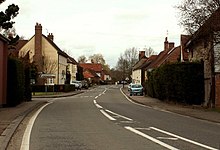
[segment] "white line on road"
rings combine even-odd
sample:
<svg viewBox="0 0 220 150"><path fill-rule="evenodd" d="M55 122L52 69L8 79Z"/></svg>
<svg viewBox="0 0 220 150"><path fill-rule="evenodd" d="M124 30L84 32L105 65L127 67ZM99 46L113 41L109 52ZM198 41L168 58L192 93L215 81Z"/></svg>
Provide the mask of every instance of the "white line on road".
<svg viewBox="0 0 220 150"><path fill-rule="evenodd" d="M96 101L97 100L93 100L93 102L96 106L97 108L102 109L103 109L103 107L99 105Z"/></svg>
<svg viewBox="0 0 220 150"><path fill-rule="evenodd" d="M169 132L153 127L151 127L149 128L159 132L172 136L182 140L193 144L207 149L212 150L219 150L217 149L206 145L190 140L182 137Z"/></svg>
<svg viewBox="0 0 220 150"><path fill-rule="evenodd" d="M136 105L138 105L144 107L151 108L151 107L141 104L135 102L130 99L127 95L123 93L122 88L120 88L121 93L124 95L127 100Z"/></svg>
<svg viewBox="0 0 220 150"><path fill-rule="evenodd" d="M125 127L124 128L130 131L143 137L148 139L149 140L150 140L168 149L173 150L180 150L176 148L169 145L154 138L139 131L131 127L127 126Z"/></svg>
<svg viewBox="0 0 220 150"><path fill-rule="evenodd" d="M126 117L111 111L106 109L106 111L112 114L120 117L130 121L133 121L133 119Z"/></svg>
<svg viewBox="0 0 220 150"><path fill-rule="evenodd" d="M157 139L166 140L171 140L175 141L179 139L178 138L172 137L157 137Z"/></svg>
<svg viewBox="0 0 220 150"><path fill-rule="evenodd" d="M104 108L98 104L95 104L97 108L102 109Z"/></svg>
<svg viewBox="0 0 220 150"><path fill-rule="evenodd" d="M31 118L28 123L27 128L26 126L25 132L22 139L22 143L20 149L21 150L29 150L29 146L31 131L34 123L36 119L39 114L47 105L52 104L50 103L52 102L48 103L42 106Z"/></svg>
<svg viewBox="0 0 220 150"><path fill-rule="evenodd" d="M104 115L109 119L113 121L116 120L116 119L107 114L104 110L100 110L102 113Z"/></svg>
<svg viewBox="0 0 220 150"><path fill-rule="evenodd" d="M99 97L97 96L94 98L97 99Z"/></svg>

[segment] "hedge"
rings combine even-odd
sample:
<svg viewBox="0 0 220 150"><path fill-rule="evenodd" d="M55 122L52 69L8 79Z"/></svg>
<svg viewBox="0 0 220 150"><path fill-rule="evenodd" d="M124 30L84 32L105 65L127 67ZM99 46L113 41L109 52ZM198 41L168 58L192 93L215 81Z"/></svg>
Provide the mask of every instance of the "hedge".
<svg viewBox="0 0 220 150"><path fill-rule="evenodd" d="M22 63L22 62L17 59L11 58L9 58L8 61L8 70L7 75L8 73L7 84L7 106L15 106L22 102L24 99L25 87L24 89L25 81L24 67Z"/></svg>
<svg viewBox="0 0 220 150"><path fill-rule="evenodd" d="M166 64L150 72L148 72L148 79L146 82L146 91L149 96L161 99L162 100L169 100L182 103L191 104L202 104L204 100L204 73L203 64L202 64L198 62L195 62L191 63L180 63Z"/></svg>

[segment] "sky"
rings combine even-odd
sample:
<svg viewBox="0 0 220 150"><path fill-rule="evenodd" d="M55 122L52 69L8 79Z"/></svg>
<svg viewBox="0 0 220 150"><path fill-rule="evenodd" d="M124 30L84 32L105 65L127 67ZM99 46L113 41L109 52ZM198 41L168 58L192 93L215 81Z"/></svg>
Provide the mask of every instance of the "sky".
<svg viewBox="0 0 220 150"><path fill-rule="evenodd" d="M60 1L50 0L39 0L35 1L25 0L7 0L0 5L0 10L2 11L6 9L8 5L13 3L19 6L19 15L14 20L15 22L14 26L18 35L30 39L34 34L34 30L36 23L40 23L43 28L43 34L53 33L54 37L54 41L58 47L77 60L79 56L84 55L87 57L91 55L101 53L106 61L106 63L110 65L111 68L116 66L119 56L124 53L125 50L135 46L140 50L151 47L154 51L158 53L163 50L163 44L166 36L168 36L168 42L175 42L175 46L178 46L180 42L180 34L183 34L183 31L178 24L178 11L173 7L182 1L180 0L110 0L64 0Z"/></svg>

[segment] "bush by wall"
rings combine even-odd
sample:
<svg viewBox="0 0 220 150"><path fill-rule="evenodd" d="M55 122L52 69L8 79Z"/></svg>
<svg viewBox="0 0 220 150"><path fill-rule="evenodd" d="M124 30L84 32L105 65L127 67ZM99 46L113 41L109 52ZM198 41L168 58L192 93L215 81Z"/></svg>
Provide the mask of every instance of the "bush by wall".
<svg viewBox="0 0 220 150"><path fill-rule="evenodd" d="M31 69L30 65L25 65L24 74L25 74L25 78L24 82L25 80L24 88L25 92L24 90L24 101L31 101L32 97L31 90L31 85L30 81L31 77L30 75L31 73Z"/></svg>
<svg viewBox="0 0 220 150"><path fill-rule="evenodd" d="M10 106L15 106L22 102L24 99L25 87L24 89L25 82L24 67L22 63L22 62L17 59L11 58L9 58L8 61L8 67L7 90L7 105Z"/></svg>
<svg viewBox="0 0 220 150"><path fill-rule="evenodd" d="M203 64L196 62L192 62L194 63L179 63L167 64L160 67L150 72L148 72L148 80L146 84L147 89L146 90L148 95L154 97L158 98L162 100L170 100L182 103L193 104L201 104L204 100L204 81Z"/></svg>

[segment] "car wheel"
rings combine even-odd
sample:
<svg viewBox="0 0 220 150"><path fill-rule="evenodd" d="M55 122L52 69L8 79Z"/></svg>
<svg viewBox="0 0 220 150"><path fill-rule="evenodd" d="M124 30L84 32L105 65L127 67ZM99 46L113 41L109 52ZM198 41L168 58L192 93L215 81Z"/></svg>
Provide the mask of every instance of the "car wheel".
<svg viewBox="0 0 220 150"><path fill-rule="evenodd" d="M130 95L131 96L132 96L131 92Z"/></svg>

